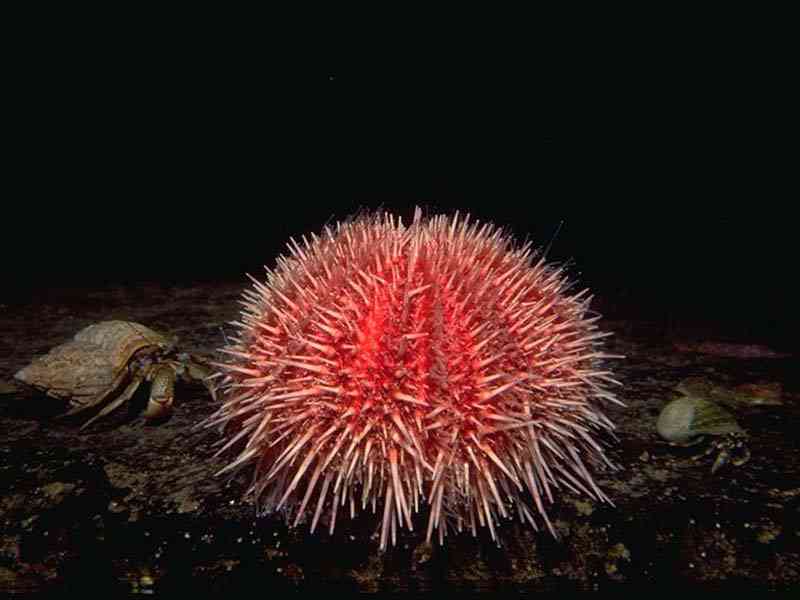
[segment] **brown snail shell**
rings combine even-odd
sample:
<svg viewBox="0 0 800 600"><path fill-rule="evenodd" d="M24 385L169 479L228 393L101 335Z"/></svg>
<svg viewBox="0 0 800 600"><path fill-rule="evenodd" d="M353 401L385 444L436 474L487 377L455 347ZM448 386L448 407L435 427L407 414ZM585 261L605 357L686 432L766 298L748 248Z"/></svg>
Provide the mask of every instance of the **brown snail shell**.
<svg viewBox="0 0 800 600"><path fill-rule="evenodd" d="M672 443L687 445L697 442L703 435L718 436L729 434L744 434L742 430L731 413L715 403L702 398L687 396L671 401L662 409L657 422L657 431L662 438Z"/></svg>

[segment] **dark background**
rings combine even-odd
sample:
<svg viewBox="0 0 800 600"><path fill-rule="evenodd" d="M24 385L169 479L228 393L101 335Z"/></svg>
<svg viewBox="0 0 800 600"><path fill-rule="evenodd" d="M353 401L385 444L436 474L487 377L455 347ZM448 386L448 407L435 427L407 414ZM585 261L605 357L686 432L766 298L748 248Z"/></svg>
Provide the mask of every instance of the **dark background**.
<svg viewBox="0 0 800 600"><path fill-rule="evenodd" d="M799 332L796 311L796 190L786 145L787 84L779 68L733 45L680 55L655 45L635 52L611 48L510 67L454 60L425 64L350 68L346 63L287 68L258 57L241 61L246 49L142 52L142 46L105 52L75 40L60 47L30 48L9 94L15 108L6 112L7 129L14 132L5 195L2 263L7 273L0 303L33 302L70 290L146 282L168 285L202 281L212 295L215 281L238 281L272 263L288 239L365 208L382 206L410 218L417 203L433 211L466 210L547 246L553 261L569 261L570 272L598 292L600 309L613 318L647 318L671 327L697 325L719 335L792 347Z"/></svg>

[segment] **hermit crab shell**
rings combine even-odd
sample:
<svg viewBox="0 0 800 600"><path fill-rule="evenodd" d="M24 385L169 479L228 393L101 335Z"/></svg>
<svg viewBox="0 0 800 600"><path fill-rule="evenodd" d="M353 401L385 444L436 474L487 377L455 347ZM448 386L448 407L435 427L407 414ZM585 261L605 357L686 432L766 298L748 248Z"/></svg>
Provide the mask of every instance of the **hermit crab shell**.
<svg viewBox="0 0 800 600"><path fill-rule="evenodd" d="M31 364L16 373L15 378L27 384L37 388L56 398L68 399L79 404L108 390L119 383L122 372L135 355L149 355L168 350L173 344L173 340L138 323L123 321L106 321L91 325L78 332L73 339L52 349L48 353L33 360Z"/></svg>
<svg viewBox="0 0 800 600"><path fill-rule="evenodd" d="M689 444L699 441L700 437L704 435L718 436L733 433L744 433L732 414L714 402L695 397L683 397L672 401L664 407L657 421L657 430L660 436L670 442L678 444Z"/></svg>

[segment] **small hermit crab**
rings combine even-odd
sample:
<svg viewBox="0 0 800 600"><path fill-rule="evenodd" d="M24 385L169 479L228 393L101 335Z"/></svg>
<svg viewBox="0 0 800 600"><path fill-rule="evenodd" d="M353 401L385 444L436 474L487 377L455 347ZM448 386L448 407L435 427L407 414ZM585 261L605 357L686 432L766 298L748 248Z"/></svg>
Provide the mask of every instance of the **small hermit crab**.
<svg viewBox="0 0 800 600"><path fill-rule="evenodd" d="M178 376L187 381L201 381L215 398L215 391L208 378L212 372L203 358L175 350L175 340L136 322L113 320L96 323L81 330L71 340L52 349L15 374L15 378L56 398L70 400L71 408L63 417L77 414L109 402L101 411L82 426L81 430L116 409L132 397L143 381L151 384L149 401L144 416L149 421L170 414L174 397L174 385Z"/></svg>
<svg viewBox="0 0 800 600"><path fill-rule="evenodd" d="M662 409L657 422L657 431L662 438L675 445L688 446L698 443L708 436L714 437L702 456L718 453L711 470L713 474L726 464L730 463L738 467L749 460L750 452L745 444L746 434L736 421L732 414L716 403L703 398L692 396L686 396L671 401Z"/></svg>

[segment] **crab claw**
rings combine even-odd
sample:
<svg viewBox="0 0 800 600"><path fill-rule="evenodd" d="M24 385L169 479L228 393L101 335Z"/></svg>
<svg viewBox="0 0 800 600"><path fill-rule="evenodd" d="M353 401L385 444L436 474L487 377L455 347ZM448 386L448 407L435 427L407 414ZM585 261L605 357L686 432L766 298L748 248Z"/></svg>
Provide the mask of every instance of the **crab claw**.
<svg viewBox="0 0 800 600"><path fill-rule="evenodd" d="M712 474L716 473L717 471L729 462L730 458L730 454L727 449L723 449L719 454L716 459L712 466L711 471Z"/></svg>
<svg viewBox="0 0 800 600"><path fill-rule="evenodd" d="M165 365L157 365L153 367L148 376L151 381L151 391L149 401L144 413L145 419L149 421L162 418L171 414L174 397L174 387L176 379L176 375L175 371L171 366Z"/></svg>
<svg viewBox="0 0 800 600"><path fill-rule="evenodd" d="M721 440L714 441L707 452L719 451L711 470L712 474L729 463L735 466L740 466L747 462L751 455L749 450L742 436L733 435L729 435Z"/></svg>

